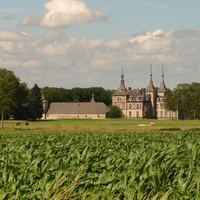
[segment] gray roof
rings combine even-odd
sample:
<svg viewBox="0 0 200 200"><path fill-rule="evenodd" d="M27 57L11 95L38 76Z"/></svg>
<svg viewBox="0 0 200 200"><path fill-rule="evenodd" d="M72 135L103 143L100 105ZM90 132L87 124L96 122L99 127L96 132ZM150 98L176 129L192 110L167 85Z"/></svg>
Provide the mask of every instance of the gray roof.
<svg viewBox="0 0 200 200"><path fill-rule="evenodd" d="M109 110L109 109L104 103L100 102L52 102L48 111L47 114L104 114L108 112Z"/></svg>
<svg viewBox="0 0 200 200"><path fill-rule="evenodd" d="M136 98L136 97L141 95L139 89L132 89L134 90L129 90L128 93L129 95L135 98Z"/></svg>
<svg viewBox="0 0 200 200"><path fill-rule="evenodd" d="M116 92L112 95L115 96L126 96L127 94L127 90L124 83L124 76L123 71L121 75L120 85Z"/></svg>
<svg viewBox="0 0 200 200"><path fill-rule="evenodd" d="M162 68L162 78L160 86L157 92L160 93L164 93L164 95L167 91L167 89L165 85L164 77L163 66Z"/></svg>
<svg viewBox="0 0 200 200"><path fill-rule="evenodd" d="M143 101L144 99L144 93L143 89L139 90L140 89L131 89L133 90L128 90L128 93L129 99L127 100L132 101Z"/></svg>
<svg viewBox="0 0 200 200"><path fill-rule="evenodd" d="M154 92L155 88L153 83L152 74L152 67L150 64L150 77L149 84L146 89L146 92Z"/></svg>

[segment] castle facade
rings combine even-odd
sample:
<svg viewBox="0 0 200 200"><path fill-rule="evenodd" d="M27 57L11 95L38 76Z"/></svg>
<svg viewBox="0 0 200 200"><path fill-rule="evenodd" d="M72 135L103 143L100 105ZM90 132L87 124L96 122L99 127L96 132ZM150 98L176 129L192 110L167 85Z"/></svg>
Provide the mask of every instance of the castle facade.
<svg viewBox="0 0 200 200"><path fill-rule="evenodd" d="M131 87L126 88L125 85L124 80L124 76L123 71L121 75L120 86L112 96L112 105L118 106L122 111L125 118L147 118L168 119L178 119L178 111L174 111L165 109L164 101L166 96L167 90L166 86L165 85L163 67L162 70L162 74L160 87L159 87L157 91L153 84L152 73L152 67L150 67L150 77L148 86L146 88L138 89L131 89Z"/></svg>

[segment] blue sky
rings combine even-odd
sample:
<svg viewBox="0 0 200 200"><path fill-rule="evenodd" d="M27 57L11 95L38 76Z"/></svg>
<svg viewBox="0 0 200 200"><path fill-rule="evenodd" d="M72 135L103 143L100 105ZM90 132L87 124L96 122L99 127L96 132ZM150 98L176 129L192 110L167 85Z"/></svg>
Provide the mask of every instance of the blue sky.
<svg viewBox="0 0 200 200"><path fill-rule="evenodd" d="M0 0L0 67L4 67L13 71L20 79L31 87L36 83L41 87L62 87L66 88L81 87L102 87L106 89L117 89L119 85L121 70L123 66L125 78L125 84L127 87L138 88L147 87L149 79L149 67L152 62L154 86L159 86L161 79L162 65L164 65L165 78L166 86L172 89L179 83L184 83L199 82L200 66L199 62L200 52L200 1L196 0L185 1L179 0L174 1L170 0L166 1L146 0L141 1L137 0L117 0L113 1L99 0L37 0L31 1L23 0L19 1L15 0Z"/></svg>

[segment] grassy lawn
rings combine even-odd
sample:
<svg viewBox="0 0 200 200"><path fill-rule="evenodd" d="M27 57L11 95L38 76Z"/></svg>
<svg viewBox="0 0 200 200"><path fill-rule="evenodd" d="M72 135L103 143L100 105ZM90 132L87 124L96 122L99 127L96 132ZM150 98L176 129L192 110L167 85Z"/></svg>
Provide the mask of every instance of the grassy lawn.
<svg viewBox="0 0 200 200"><path fill-rule="evenodd" d="M16 126L17 121L4 121L4 129L25 130L56 130L79 131L105 131L109 132L122 131L142 131L140 132L147 131L158 131L162 129L169 129L178 128L182 130L195 129L200 129L200 120L167 120L145 119L107 119L103 120L81 119L66 119L64 120L47 120L33 121L29 121L29 126L25 126L25 121L21 121L21 126Z"/></svg>

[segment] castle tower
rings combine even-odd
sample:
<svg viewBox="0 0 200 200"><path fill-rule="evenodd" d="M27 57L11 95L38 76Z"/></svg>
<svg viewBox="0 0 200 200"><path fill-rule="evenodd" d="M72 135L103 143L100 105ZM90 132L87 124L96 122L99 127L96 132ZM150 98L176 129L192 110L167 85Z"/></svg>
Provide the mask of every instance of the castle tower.
<svg viewBox="0 0 200 200"><path fill-rule="evenodd" d="M44 112L42 118L45 119L46 119L46 114L48 110L48 102L45 98L44 92L42 89L42 100L43 108Z"/></svg>
<svg viewBox="0 0 200 200"><path fill-rule="evenodd" d="M162 66L162 74L161 83L159 88L157 92L157 118L160 119L173 118L173 115L174 113L170 111L169 113L165 108L164 102L167 90L166 85L165 87L164 75L163 64Z"/></svg>
<svg viewBox="0 0 200 200"><path fill-rule="evenodd" d="M95 102L94 95L92 92L92 97L91 102L95 103L93 102Z"/></svg>
<svg viewBox="0 0 200 200"><path fill-rule="evenodd" d="M164 73L163 66L162 64L162 77L160 86L157 92L158 94L158 96L164 97L166 95L167 89L165 85L164 77Z"/></svg>
<svg viewBox="0 0 200 200"><path fill-rule="evenodd" d="M156 95L155 88L153 83L152 74L152 65L150 65L150 77L149 84L146 89L146 97L150 99L151 103L151 106L147 109L149 109L149 117L151 117L155 118L156 116Z"/></svg>
<svg viewBox="0 0 200 200"><path fill-rule="evenodd" d="M127 90L125 86L124 79L123 68L122 70L121 78L120 83L120 85L116 92L112 95L112 105L114 105L120 107L123 112L124 116L127 116L126 110L127 110L126 106L127 107L126 103L128 95Z"/></svg>

